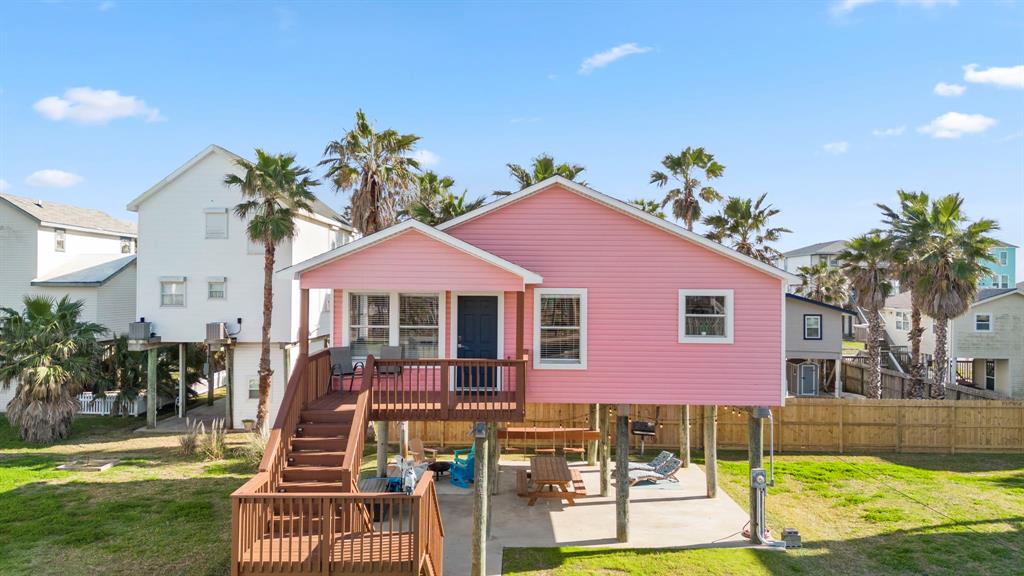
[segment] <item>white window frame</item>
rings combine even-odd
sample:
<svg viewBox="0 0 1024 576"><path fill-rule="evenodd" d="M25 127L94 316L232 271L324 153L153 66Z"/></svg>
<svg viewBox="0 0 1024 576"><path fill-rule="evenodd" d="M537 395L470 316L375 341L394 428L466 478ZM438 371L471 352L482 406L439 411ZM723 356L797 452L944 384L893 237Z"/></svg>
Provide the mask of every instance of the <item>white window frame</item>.
<svg viewBox="0 0 1024 576"><path fill-rule="evenodd" d="M66 252L66 246L67 240L66 229L60 228L54 228L54 252Z"/></svg>
<svg viewBox="0 0 1024 576"><path fill-rule="evenodd" d="M533 369L556 370L586 370L588 366L588 347L587 343L588 327L588 290L584 288L534 288L533 315L533 341L535 350L533 352ZM541 327L540 323L541 309L541 299L546 296L578 296L580 300L580 355L579 362L572 363L544 361L541 357Z"/></svg>
<svg viewBox="0 0 1024 576"><path fill-rule="evenodd" d="M803 314L803 340L823 340L823 328L824 320L822 314ZM818 335L814 337L808 335L808 319L812 318L817 319L818 323L817 327Z"/></svg>
<svg viewBox="0 0 1024 576"><path fill-rule="evenodd" d="M997 287L1005 289L1010 287L1009 282L1009 275L1005 274L1001 274L998 276L999 280Z"/></svg>
<svg viewBox="0 0 1024 576"><path fill-rule="evenodd" d="M183 276L171 277L173 276L166 276L159 279L159 303L161 308L185 308L187 305L187 279ZM164 284L173 284L182 284L182 302L180 305L176 304L165 304L163 298L164 294L163 289Z"/></svg>
<svg viewBox="0 0 1024 576"><path fill-rule="evenodd" d="M974 332L984 332L986 333L994 331L994 319L992 313L975 313L974 316ZM988 329L979 329L978 325L978 321L980 316L988 316Z"/></svg>
<svg viewBox="0 0 1024 576"><path fill-rule="evenodd" d="M734 344L734 290L730 289L679 289L678 294L678 306L677 310L678 330L678 342L686 344ZM686 336L686 328L685 299L690 296L724 296L726 300L725 336Z"/></svg>
<svg viewBox="0 0 1024 576"><path fill-rule="evenodd" d="M894 311L895 321L895 330L906 331L911 329L911 313L906 311Z"/></svg>
<svg viewBox="0 0 1024 576"><path fill-rule="evenodd" d="M1008 250L1003 249L999 254L999 262L1000 266L1004 266L1004 267L1008 265Z"/></svg>
<svg viewBox="0 0 1024 576"><path fill-rule="evenodd" d="M434 292L428 291L422 292L378 290L342 290L341 295L342 307L341 346L351 346L350 303L350 295L372 295L389 297L389 331L388 346L400 346L399 324L400 316L400 294L419 296L438 296L438 316L439 320L438 333L438 354L441 355L444 349L445 336L446 314L445 292ZM354 356L354 360L365 361L365 356Z"/></svg>
<svg viewBox="0 0 1024 576"><path fill-rule="evenodd" d="M259 376L251 376L248 378L247 391L247 398L250 400L259 400Z"/></svg>
<svg viewBox="0 0 1024 576"><path fill-rule="evenodd" d="M121 254L132 254L132 246L133 242L131 237L125 237L121 236L120 239L120 250Z"/></svg>
<svg viewBox="0 0 1024 576"><path fill-rule="evenodd" d="M230 220L228 210L228 208L212 207L204 209L204 237L207 239L227 239L229 236L229 222ZM224 230L223 235L211 235L209 223L210 216L223 216L224 226Z"/></svg>
<svg viewBox="0 0 1024 576"><path fill-rule="evenodd" d="M442 356L445 347L445 343L442 337L443 332L442 325L446 322L443 315L444 309L444 294L432 292L400 292L395 294L396 299L392 300L393 304L397 303L396 318L391 324L397 324L397 334L393 337L398 341L397 345L401 346L401 339L400 334L402 328L411 329L425 329L436 328L432 326L403 325L400 323L401 317L401 296L437 297L438 301L438 314L436 327L438 336L436 345L438 358ZM389 311L389 320L390 318L390 309Z"/></svg>
<svg viewBox="0 0 1024 576"><path fill-rule="evenodd" d="M226 277L207 277L207 300L227 300L227 294ZM210 289L212 284L218 284L218 283L223 285L223 297L215 298L210 295L211 290Z"/></svg>
<svg viewBox="0 0 1024 576"><path fill-rule="evenodd" d="M986 359L984 362L984 385L985 389L995 391L997 384L998 365L995 359ZM988 368L991 363L992 369L992 375L991 377L992 387L988 388L989 380Z"/></svg>

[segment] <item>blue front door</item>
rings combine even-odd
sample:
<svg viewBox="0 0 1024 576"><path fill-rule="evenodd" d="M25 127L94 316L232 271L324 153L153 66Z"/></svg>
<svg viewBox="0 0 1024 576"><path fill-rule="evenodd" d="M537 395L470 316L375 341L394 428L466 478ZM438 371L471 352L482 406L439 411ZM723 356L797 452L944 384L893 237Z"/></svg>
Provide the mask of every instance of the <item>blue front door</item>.
<svg viewBox="0 0 1024 576"><path fill-rule="evenodd" d="M494 359L498 358L498 296L457 296L457 358L481 358ZM498 386L496 369L476 367L456 369L456 390L493 390Z"/></svg>

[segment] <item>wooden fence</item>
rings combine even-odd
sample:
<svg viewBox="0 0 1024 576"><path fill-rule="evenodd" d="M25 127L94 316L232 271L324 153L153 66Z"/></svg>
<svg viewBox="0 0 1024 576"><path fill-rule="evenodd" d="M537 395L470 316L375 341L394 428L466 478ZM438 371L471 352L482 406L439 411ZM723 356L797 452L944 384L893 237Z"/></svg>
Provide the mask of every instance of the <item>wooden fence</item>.
<svg viewBox="0 0 1024 576"><path fill-rule="evenodd" d="M783 409L775 409L775 449L780 452L939 452L950 453L985 452L1024 453L1024 401L922 400L873 400L818 398L790 398ZM588 405L550 404L527 404L525 421L517 426L558 427L590 427ZM659 416L655 437L646 439L647 448L678 450L680 411L679 406L636 406L631 418L654 421ZM428 445L466 445L471 442L469 422L409 422L411 438L419 437ZM747 413L744 409L721 406L718 410L718 444L721 449L747 449ZM502 450L524 452L567 445L571 448L583 447L579 441L560 441L536 439L502 443ZM702 448L703 409L695 405L690 411L691 447ZM398 439L397 422L389 438ZM630 436L632 445L639 448L639 438ZM614 418L610 418L613 433L614 439Z"/></svg>
<svg viewBox="0 0 1024 576"><path fill-rule="evenodd" d="M908 374L885 368L881 368L882 380L882 399L904 399L909 397L912 389L912 380ZM869 396L866 386L867 376L867 363L847 358L843 360L843 381L842 390L846 392ZM1000 393L980 388L958 384L948 384L946 388L946 398L952 400L1004 400L1008 398ZM925 379L925 394L927 394L930 381Z"/></svg>

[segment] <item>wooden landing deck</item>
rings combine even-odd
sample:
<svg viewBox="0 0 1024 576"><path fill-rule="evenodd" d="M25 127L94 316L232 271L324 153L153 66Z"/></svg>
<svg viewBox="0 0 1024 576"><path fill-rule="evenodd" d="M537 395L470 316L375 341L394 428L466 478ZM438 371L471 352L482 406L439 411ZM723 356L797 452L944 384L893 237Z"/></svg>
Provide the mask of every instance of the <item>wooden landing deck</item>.
<svg viewBox="0 0 1024 576"><path fill-rule="evenodd" d="M336 537L331 547L329 571L324 573L321 568L321 550L318 544L309 545L316 536L263 538L253 547L242 553L239 566L241 574L260 576L267 574L329 574L339 576L370 574L385 576L418 576L418 566L414 551L413 534L406 532L395 533L386 532L344 535Z"/></svg>
<svg viewBox="0 0 1024 576"><path fill-rule="evenodd" d="M483 418L490 421L513 421L521 419L520 408L513 393L501 392L483 394L475 392L449 392L446 403L442 392L431 391L429 392L418 392L413 395L396 395L392 398L385 392L372 395L372 416L384 420L401 420L424 421L435 420L443 417L453 421L474 421ZM331 392L306 407L306 411L332 411L343 412L350 410L356 396L355 392Z"/></svg>

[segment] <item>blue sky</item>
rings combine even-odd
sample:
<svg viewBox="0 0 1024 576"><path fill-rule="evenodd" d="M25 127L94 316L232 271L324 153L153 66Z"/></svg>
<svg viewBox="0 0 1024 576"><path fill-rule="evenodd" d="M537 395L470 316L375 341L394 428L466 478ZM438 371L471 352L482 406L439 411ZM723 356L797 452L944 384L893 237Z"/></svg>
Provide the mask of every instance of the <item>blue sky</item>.
<svg viewBox="0 0 1024 576"><path fill-rule="evenodd" d="M589 185L620 198L661 197L647 179L665 153L702 144L728 168L717 189L728 195L755 196L763 192L783 211L778 220L795 231L779 245L784 248L850 236L879 223L874 201L893 202L896 188L963 193L970 216L997 218L1002 239L1024 246L1024 9L1017 2L847 2L741 4L429 3L181 3L85 2L7 3L0 7L0 183L10 193L96 207L130 219L125 204L212 142L247 156L254 147L296 153L303 164L315 165L327 140L341 136L361 106L379 126L417 133L431 169L451 176L473 196L512 186L504 163L525 163L543 151L584 166ZM325 186L318 193L339 209L347 201Z"/></svg>

